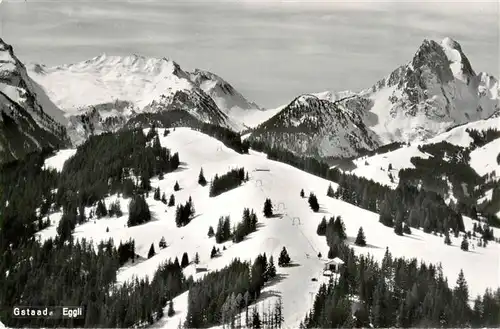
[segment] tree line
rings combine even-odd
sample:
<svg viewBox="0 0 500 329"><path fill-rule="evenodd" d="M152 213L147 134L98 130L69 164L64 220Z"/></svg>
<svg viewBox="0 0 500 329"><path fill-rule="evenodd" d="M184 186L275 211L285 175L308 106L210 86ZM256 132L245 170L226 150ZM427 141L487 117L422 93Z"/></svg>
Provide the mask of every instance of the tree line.
<svg viewBox="0 0 500 329"><path fill-rule="evenodd" d="M209 194L210 197L214 197L219 195L230 190L238 187L244 182L249 180L248 176L248 172L245 173L245 168L237 168L229 171L225 174L219 176L216 174L212 180L211 179Z"/></svg>
<svg viewBox="0 0 500 329"><path fill-rule="evenodd" d="M469 289L462 271L460 272L455 287L450 287L447 280L443 275L441 267L420 262L416 259L394 258L387 248L384 258L380 264L371 256L355 255L353 249L342 243L339 248L339 257L345 261L337 277L331 278L328 284L322 284L317 292L312 309L306 315L301 324L301 328L328 328L341 327L345 328L376 327L493 327L500 325L500 288L495 292L488 290L481 296L477 297L472 308L469 305Z"/></svg>
<svg viewBox="0 0 500 329"><path fill-rule="evenodd" d="M262 288L266 282L274 277L276 273L272 256L268 259L265 254L261 254L251 263L235 259L228 265L220 270L210 272L191 286L188 297L188 308L185 326L191 328L199 328L218 325L230 325L234 328L235 324L241 324L243 321L240 316L241 313L245 312L245 324L251 323L249 319L249 306L259 298Z"/></svg>

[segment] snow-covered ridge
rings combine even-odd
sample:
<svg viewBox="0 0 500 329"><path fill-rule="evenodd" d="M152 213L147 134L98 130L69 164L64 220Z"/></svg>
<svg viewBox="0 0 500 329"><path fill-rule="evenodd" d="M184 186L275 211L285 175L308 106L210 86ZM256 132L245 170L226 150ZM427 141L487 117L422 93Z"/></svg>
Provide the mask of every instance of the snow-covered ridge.
<svg viewBox="0 0 500 329"><path fill-rule="evenodd" d="M197 69L192 72L186 72L173 60L166 58L154 58L137 55L123 56L112 56L104 54L85 61L52 67L36 64L29 65L29 75L42 86L50 97L65 113L71 123L72 139L77 144L85 139L88 134L117 129L130 119L142 113L160 113L171 110L179 110L187 112L198 120L218 125L240 131L264 121L269 115L254 103L247 100L225 80L213 73ZM104 123L104 119L115 123L112 127ZM81 119L81 115L89 117L92 113L92 118ZM115 104L128 104L124 108ZM85 122L92 121L91 127ZM248 120L251 124L245 125Z"/></svg>
<svg viewBox="0 0 500 329"><path fill-rule="evenodd" d="M87 61L59 66L51 67L40 66L44 69L40 74L39 66L33 65L29 68L30 75L43 86L50 96L58 106L69 114L73 114L82 108L92 105L111 103L117 100L133 102L139 108L143 108L162 95L169 96L180 90L191 90L194 86L189 80L187 74L174 62L165 58L148 58L136 55L128 56L110 56L103 54Z"/></svg>
<svg viewBox="0 0 500 329"><path fill-rule="evenodd" d="M50 100L38 84L29 77L24 66L15 55L12 47L0 39L0 118L2 123L4 114L17 124L7 129L0 125L0 162L15 159L25 154L39 149L44 146L53 146L69 142L64 127L67 121L60 110Z"/></svg>
<svg viewBox="0 0 500 329"><path fill-rule="evenodd" d="M414 165L410 161L411 157L429 158L428 154L423 153L419 150L418 146L426 144L433 144L443 142L466 148L471 146L473 140L466 131L468 129L480 131L485 131L489 129L498 129L500 126L500 117L496 117L485 120L481 120L469 123L452 129L423 142L417 142L407 145L401 147L396 150L371 156L363 156L354 160L355 168L349 172L361 177L374 180L376 182L395 188L398 183L398 172L403 169L414 168ZM482 147L478 148L471 152L471 157L469 165L481 176L496 171L498 176L500 176L500 167L497 162L496 158L500 152L500 140L496 139Z"/></svg>
<svg viewBox="0 0 500 329"><path fill-rule="evenodd" d="M103 200L108 204L118 198L125 215L119 218L107 218L86 223L77 227L74 234L75 238L87 238L96 241L112 238L116 244L134 237L137 251L141 256L146 256L151 243L157 244L163 235L167 241L168 248L159 250L155 256L122 269L118 275L118 281L123 282L135 277L151 277L159 264L168 259L180 258L183 252L187 252L190 258L198 251L200 258L200 266L212 271L223 268L235 257L245 260L253 259L261 252L276 259L282 247L286 247L296 267L278 268L278 272L284 278L266 287L263 292L276 292L281 295L284 305L283 311L287 327L296 328L313 303L310 293L315 293L322 282L328 279L321 274L326 260L317 258L318 251L326 256L328 249L324 236L316 235L317 226L323 216L342 216L348 237L353 239L361 225L365 229L367 241L372 247L363 248L352 246L357 254L372 254L376 261L382 261L386 245L395 257L416 258L432 264L441 263L448 282L454 283L461 268L468 282L471 296L483 293L485 289L498 287L499 245L493 242L485 248L475 248L474 252L463 252L459 247L461 238L451 237L453 246L445 246L443 238L412 228L412 237L395 235L391 228L386 227L378 222L378 215L325 195L330 182L279 162L269 160L260 153L238 154L218 141L197 131L185 128L178 128L165 137L159 129L160 143L178 153L184 165L182 169L166 175L163 180L151 179L151 185L169 194L177 180L183 189L175 193L176 203L185 203L191 195L197 215L186 227L175 227L175 210L154 199L152 193L147 200L155 220L139 226L126 227L128 200L113 195ZM246 239L239 243L225 242L221 257L211 258L209 252L216 241L206 236L209 226L216 227L219 216L231 215L232 224L240 222L244 206L256 210L261 226ZM208 187L202 187L196 182L201 166L207 178L227 172L235 163L249 171L250 180L239 187L213 198L208 197ZM187 308L187 292L174 300L177 313L175 318L164 317L161 323L166 328L176 329L180 321L185 319ZM324 213L312 213L306 199L299 198L300 189L317 194ZM266 198L271 198L282 218L265 219L261 214L262 205ZM71 152L62 152L47 160L46 165L60 169ZM54 214L49 217L54 221L52 226L39 233L42 239L55 235L59 214ZM196 273L195 265L191 264L184 270L186 275L192 274L196 280L204 273ZM473 224L469 218L464 218L465 230L470 230ZM495 237L499 234L495 228ZM267 171L256 171L263 168Z"/></svg>

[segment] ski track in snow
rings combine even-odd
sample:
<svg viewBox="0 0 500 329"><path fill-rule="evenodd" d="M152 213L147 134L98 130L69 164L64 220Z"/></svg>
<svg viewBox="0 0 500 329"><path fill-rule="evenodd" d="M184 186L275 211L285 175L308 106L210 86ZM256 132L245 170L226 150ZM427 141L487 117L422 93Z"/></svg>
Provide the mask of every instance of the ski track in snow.
<svg viewBox="0 0 500 329"><path fill-rule="evenodd" d="M162 145L180 154L181 167L173 173L166 174L164 180L151 179L152 187L159 187L168 197L173 192L177 203L185 203L191 195L197 215L186 227L177 228L175 224L175 207L169 207L153 199L153 192L146 198L154 219L148 223L130 228L126 227L129 200L119 198L124 215L119 218L106 218L86 223L75 228L74 237L98 240L112 238L116 244L131 238L135 239L137 253L145 259L151 243L154 243L157 254L152 258L124 266L118 273L118 281L123 282L134 277L152 276L161 262L181 256L186 251L192 260L197 251L200 257L200 267L206 267L211 271L223 268L234 258L253 261L258 254L263 252L277 260L280 251L284 245L296 267L283 268L277 267L279 279L264 288L258 307L278 296L282 297L284 309L285 327L296 328L311 306L320 284L326 280L322 275L324 260L317 257L318 251L326 256L328 251L325 238L316 234L317 226L323 216L342 215L348 237L354 239L359 227L363 226L370 247L361 248L353 245L356 253L371 253L376 260L381 260L387 246L394 256L410 258L415 257L428 263L441 263L450 285L453 286L462 268L469 285L471 299L486 289L499 287L500 244L491 243L485 248L474 247L467 253L459 248L461 238L451 237L453 246L446 246L442 238L413 228L411 236L400 236L378 222L378 215L355 206L326 196L329 183L336 189L336 184L278 162L269 160L261 153L251 151L249 155L238 154L213 138L188 128L178 128L163 138L163 129L158 129ZM254 209L258 215L259 229L237 245L226 241L221 257L210 259L210 249L217 243L207 236L209 226L216 227L219 217L230 214L232 225L240 221L244 207ZM201 166L208 181L216 174L223 174L235 166L243 166L249 173L250 181L237 188L213 198L208 198L208 186L202 187L196 183ZM174 299L175 316L171 318L165 317L153 327L177 328L180 321L185 319L187 308L187 292ZM313 213L308 206L307 198L301 199L298 192L303 188L307 196L311 191L317 195L321 206L320 213ZM276 213L282 214L281 218L265 219L262 214L263 202L268 197L272 199ZM60 213L50 215L52 226L38 233L42 240L55 235ZM45 162L55 168L62 168L64 162L71 154L69 150L59 153ZM185 275L193 275L195 279L202 277L203 273L197 273L192 263L185 270ZM169 247L158 250L158 243L163 235ZM466 230L471 229L473 220L464 217ZM176 180L182 189L174 193L173 188ZM118 197L114 195L106 198L106 205ZM495 236L500 236L500 230L495 229ZM254 171L261 168L268 171Z"/></svg>

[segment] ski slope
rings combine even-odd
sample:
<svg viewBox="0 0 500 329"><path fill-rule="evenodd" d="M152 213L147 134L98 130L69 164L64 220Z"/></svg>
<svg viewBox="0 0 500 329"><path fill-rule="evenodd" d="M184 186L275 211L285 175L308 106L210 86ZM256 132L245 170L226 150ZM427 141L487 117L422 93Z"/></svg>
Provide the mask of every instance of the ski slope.
<svg viewBox="0 0 500 329"><path fill-rule="evenodd" d="M377 154L372 156L363 156L354 160L356 168L349 171L349 173L372 180L381 184L394 188L398 185L398 172L403 169L414 168L414 165L410 161L412 157L429 158L429 155L418 150L419 145L439 143L444 141L457 146L468 147L474 142L465 129L474 129L480 131L500 127L500 117L482 120L456 127L447 132L440 134L435 137L424 142L412 143L411 145L403 146L396 150L381 154ZM496 159L500 150L500 138L486 145L471 152L471 157L470 166L481 176L496 170L498 176L500 172L500 167ZM392 171L388 169L390 163L392 167ZM392 181L390 175L393 177Z"/></svg>
<svg viewBox="0 0 500 329"><path fill-rule="evenodd" d="M497 158L500 153L500 138L486 144L482 148L478 148L471 152L470 156L471 158L470 162L470 166L481 176L495 172L495 176L498 178L500 175L500 163L498 163Z"/></svg>
<svg viewBox="0 0 500 329"><path fill-rule="evenodd" d="M485 289L498 287L500 280L499 266L500 245L491 242L486 248L471 247L471 252L463 252L459 246L461 239L452 237L452 246L446 246L442 238L414 229L412 236L397 236L392 229L379 224L377 214L326 196L327 188L330 182L281 163L269 160L262 153L252 152L248 155L238 154L213 138L188 128L178 128L163 138L163 130L159 129L160 143L175 152L179 152L181 167L161 180L155 178L150 181L153 187L157 186L168 196L174 193L177 204L186 202L192 196L196 214L195 218L185 227L177 228L175 224L175 207L169 207L153 199L153 193L149 194L147 201L154 218L151 222L130 228L126 227L128 200L120 199L124 215L119 218L105 218L76 226L74 237L98 240L112 238L116 244L131 238L135 239L136 253L145 258L121 269L118 275L118 281L123 282L134 277L152 276L159 264L170 258L181 257L183 252L187 252L191 261L197 251L200 257L200 266L212 270L223 268L234 258L253 260L258 254L263 252L277 260L280 251L285 246L295 266L287 268L277 268L279 278L264 288L260 303L266 303L278 296L282 297L284 309L285 327L296 328L312 305L313 297L322 281L327 279L321 275L325 260L317 257L318 251L326 256L328 251L325 238L316 234L317 226L323 216L341 215L345 224L349 242L353 242L359 228L363 226L369 247L362 248L352 245L357 253L371 253L377 261L382 259L387 246L394 256L420 259L432 263L441 263L449 282L453 285L461 268L469 284L471 298L483 293ZM219 246L222 256L210 260L210 250L215 244L214 238L209 239L207 235L209 226L216 228L219 216L230 215L232 226L240 221L244 207L249 207L257 212L259 220L258 230L238 244L225 242L226 250ZM202 188L197 182L201 166L208 181L216 174L222 174L237 166L242 166L249 172L250 180L239 187L213 198L208 197L208 186ZM166 318L154 325L166 328L177 328L186 313L187 293L174 299L174 308L177 312L173 318ZM315 192L318 197L321 208L319 213L311 212L306 198L302 199L299 194L302 187L306 193ZM265 219L262 214L264 200L270 197L280 218ZM59 215L55 214L50 216L54 224L38 234L43 239L55 235ZM185 273L199 279L204 273L196 273L194 265L185 268ZM155 245L156 255L149 259L145 259L151 244ZM158 243L163 235L169 247L158 250ZM173 186L177 180L182 190L173 193ZM472 220L464 218L466 229L472 228ZM118 197L110 195L106 200L106 205Z"/></svg>

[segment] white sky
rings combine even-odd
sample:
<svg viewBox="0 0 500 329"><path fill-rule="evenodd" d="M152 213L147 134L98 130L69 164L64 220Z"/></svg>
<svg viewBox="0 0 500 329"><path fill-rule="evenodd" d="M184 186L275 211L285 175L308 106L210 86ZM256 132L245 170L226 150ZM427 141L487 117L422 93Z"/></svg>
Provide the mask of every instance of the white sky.
<svg viewBox="0 0 500 329"><path fill-rule="evenodd" d="M5 0L0 5L0 37L14 46L15 52L22 61L55 65L85 60L105 52L111 55L128 55L133 53L157 57L168 57L176 61L185 69L204 68L218 74L227 80L248 98L265 107L277 107L301 93L329 90L338 91L349 89L356 91L369 87L400 65L409 62L424 38L439 40L448 35L459 42L476 71L487 71L496 76L500 74L499 53L499 2L417 1L382 2L378 1L300 1L256 0L224 1L220 0L148 1L109 1L104 0L84 1Z"/></svg>

